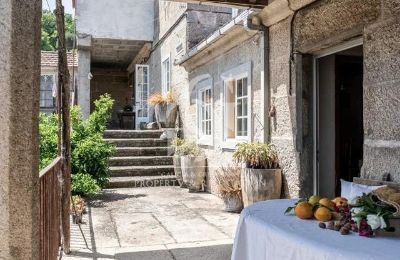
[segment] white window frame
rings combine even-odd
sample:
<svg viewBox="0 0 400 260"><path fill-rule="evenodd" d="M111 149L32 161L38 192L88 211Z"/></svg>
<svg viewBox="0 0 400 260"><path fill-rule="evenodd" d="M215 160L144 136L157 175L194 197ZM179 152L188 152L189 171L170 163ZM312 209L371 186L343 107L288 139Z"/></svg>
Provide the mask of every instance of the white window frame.
<svg viewBox="0 0 400 260"><path fill-rule="evenodd" d="M223 107L222 134L222 148L229 149L234 149L238 143L247 142L251 141L253 132L252 127L253 123L252 104L252 87L251 66L251 62L242 64L221 74L221 78L223 82L223 90L221 93L221 99ZM236 122L237 118L237 93L236 88L237 80L244 79L242 78L247 78L247 119L247 136L237 136L237 126ZM227 121L228 119L226 113L226 92L227 82L234 80L235 82L235 138L227 138Z"/></svg>
<svg viewBox="0 0 400 260"><path fill-rule="evenodd" d="M56 73L47 72L45 73L41 73L40 77L45 76L52 76L53 78L52 94L53 100L53 106L51 107L44 107L40 106L40 109L55 109L54 99L53 95L56 90L57 83L56 82ZM40 89L39 92L40 94L42 90ZM40 105L40 101L39 99L39 103ZM41 86L39 87L41 88Z"/></svg>
<svg viewBox="0 0 400 260"><path fill-rule="evenodd" d="M213 146L214 128L214 115L213 117L214 108L213 85L212 79L210 78L206 78L208 79L203 80L196 84L196 89L197 95L196 100L197 114L196 112L197 118L196 120L197 124L196 131L197 140L197 144L202 145ZM209 89L210 91L211 98L210 117L211 129L211 133L210 135L206 135L202 134L202 96L201 94Z"/></svg>
<svg viewBox="0 0 400 260"><path fill-rule="evenodd" d="M171 91L171 60L170 55L167 56L163 58L161 64L162 76L162 93L165 94ZM168 67L166 68L167 67L163 64L167 61L168 61Z"/></svg>

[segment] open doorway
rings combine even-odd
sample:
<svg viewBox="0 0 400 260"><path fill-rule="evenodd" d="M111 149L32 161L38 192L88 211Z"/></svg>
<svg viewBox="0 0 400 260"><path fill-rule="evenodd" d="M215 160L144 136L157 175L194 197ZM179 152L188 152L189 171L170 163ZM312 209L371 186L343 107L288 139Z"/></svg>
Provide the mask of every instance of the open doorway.
<svg viewBox="0 0 400 260"><path fill-rule="evenodd" d="M353 177L359 177L362 163L363 153L363 50L362 45L358 46L335 52L324 56L320 56L315 59L316 71L316 155L316 176L317 192L324 196L333 197L340 194L340 178L351 181Z"/></svg>

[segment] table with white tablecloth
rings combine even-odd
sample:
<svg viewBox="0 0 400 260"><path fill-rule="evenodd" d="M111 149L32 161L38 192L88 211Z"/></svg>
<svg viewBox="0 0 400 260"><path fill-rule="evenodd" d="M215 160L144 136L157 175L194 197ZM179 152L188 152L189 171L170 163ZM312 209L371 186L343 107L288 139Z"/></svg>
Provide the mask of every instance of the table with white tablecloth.
<svg viewBox="0 0 400 260"><path fill-rule="evenodd" d="M348 235L342 235L338 232L319 228L318 221L312 220L302 220L294 216L290 216L284 215L284 211L290 206L293 206L296 200L288 200L271 200L254 204L246 208L242 211L236 233L232 255L232 260L284 260L288 259L309 260L340 260L344 259L359 260L368 260L377 259L381 260L392 259L400 260L400 238L392 237L360 237L357 233L352 233Z"/></svg>

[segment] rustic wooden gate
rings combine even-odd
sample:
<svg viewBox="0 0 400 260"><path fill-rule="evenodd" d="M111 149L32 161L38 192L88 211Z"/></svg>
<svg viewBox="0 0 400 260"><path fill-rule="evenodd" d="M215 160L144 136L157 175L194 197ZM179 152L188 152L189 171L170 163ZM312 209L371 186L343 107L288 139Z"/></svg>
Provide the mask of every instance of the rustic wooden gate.
<svg viewBox="0 0 400 260"><path fill-rule="evenodd" d="M41 232L40 237L41 242L40 255L40 260L50 260L57 259L61 240L61 200L62 192L61 188L62 182L62 174L63 160L61 157L57 157L51 164L41 171L39 175L40 181L40 228Z"/></svg>
<svg viewBox="0 0 400 260"><path fill-rule="evenodd" d="M40 256L40 260L54 260L58 258L60 245L65 253L70 254L70 213L71 183L70 128L70 105L71 101L70 88L70 77L67 62L67 56L65 44L65 38L64 9L61 0L56 0L56 8L55 12L56 16L58 37L58 72L57 105L57 110L59 121L59 130L58 157L47 167L40 172Z"/></svg>

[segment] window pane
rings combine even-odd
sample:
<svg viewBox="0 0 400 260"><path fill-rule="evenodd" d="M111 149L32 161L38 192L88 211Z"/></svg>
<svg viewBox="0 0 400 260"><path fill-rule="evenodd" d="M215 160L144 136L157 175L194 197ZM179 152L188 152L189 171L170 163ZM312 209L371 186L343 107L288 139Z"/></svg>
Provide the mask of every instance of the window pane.
<svg viewBox="0 0 400 260"><path fill-rule="evenodd" d="M242 120L244 119L237 119L237 136L242 136Z"/></svg>
<svg viewBox="0 0 400 260"><path fill-rule="evenodd" d="M242 114L240 115L244 116L247 116L248 114L248 98L243 98L242 101Z"/></svg>
<svg viewBox="0 0 400 260"><path fill-rule="evenodd" d="M237 102L237 116L239 117L243 115L242 113L243 113L242 109L242 105L243 99L238 99Z"/></svg>
<svg viewBox="0 0 400 260"><path fill-rule="evenodd" d="M235 82L236 81L232 80L230 81L226 81L225 84L226 84L225 91L225 120L226 124L225 128L226 134L226 138L235 138Z"/></svg>
<svg viewBox="0 0 400 260"><path fill-rule="evenodd" d="M241 97L243 95L242 90L242 80L237 80L237 97Z"/></svg>
<svg viewBox="0 0 400 260"><path fill-rule="evenodd" d="M243 78L243 96L247 96L248 94L248 89L247 78Z"/></svg>
<svg viewBox="0 0 400 260"><path fill-rule="evenodd" d="M248 130L247 123L248 119L246 118L245 117L242 121L242 136L247 136L247 132Z"/></svg>

